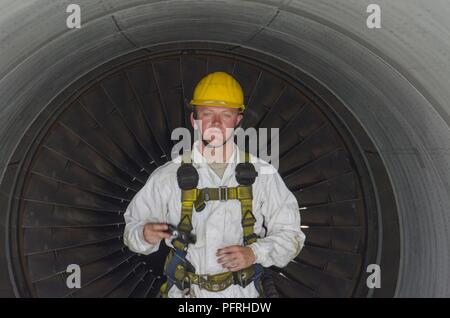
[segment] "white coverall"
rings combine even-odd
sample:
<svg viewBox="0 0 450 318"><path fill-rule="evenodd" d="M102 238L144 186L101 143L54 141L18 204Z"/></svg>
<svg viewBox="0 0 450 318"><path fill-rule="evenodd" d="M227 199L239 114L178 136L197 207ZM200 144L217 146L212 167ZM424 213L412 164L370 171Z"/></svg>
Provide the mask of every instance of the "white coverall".
<svg viewBox="0 0 450 318"><path fill-rule="evenodd" d="M256 219L254 231L261 238L249 246L256 256L256 262L265 267L275 266L284 267L297 256L304 244L305 236L300 227L299 207L295 196L290 192L274 167L268 163L250 154L250 160L254 165L258 175L253 186L253 213ZM124 243L134 252L147 255L159 249L159 244L152 245L145 241L143 235L143 228L146 223L169 223L178 227L181 213L181 191L178 186L176 174L181 162L180 156L156 169L151 175L144 186L135 196L129 205L124 215L126 225L124 233ZM209 201L201 212L194 211L192 216L193 232L197 237L196 243L188 245L187 258L195 268L197 274L218 274L226 270L217 262L216 250L233 245L243 245L243 232L241 224L241 209L239 200L229 200L225 202ZM238 186L235 176L235 167L240 161L239 147L235 145L222 179L211 169L198 149L199 142L197 140L192 149L192 162L199 175L198 188L216 188L220 186L234 187ZM192 283L191 288L195 297L252 298L259 296L254 284L251 283L245 288L235 284L220 292L210 292ZM183 297L182 292L174 285L169 291L169 298ZM166 239L166 244L172 248L170 240ZM262 227L263 221L268 232Z"/></svg>

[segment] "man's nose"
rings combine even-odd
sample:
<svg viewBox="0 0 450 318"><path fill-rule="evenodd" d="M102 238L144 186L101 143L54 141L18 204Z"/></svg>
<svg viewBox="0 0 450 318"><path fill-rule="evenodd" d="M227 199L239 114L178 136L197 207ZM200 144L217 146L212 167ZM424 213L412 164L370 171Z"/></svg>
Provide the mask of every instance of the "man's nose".
<svg viewBox="0 0 450 318"><path fill-rule="evenodd" d="M222 123L220 114L214 114L212 124L215 125L221 125L221 123Z"/></svg>

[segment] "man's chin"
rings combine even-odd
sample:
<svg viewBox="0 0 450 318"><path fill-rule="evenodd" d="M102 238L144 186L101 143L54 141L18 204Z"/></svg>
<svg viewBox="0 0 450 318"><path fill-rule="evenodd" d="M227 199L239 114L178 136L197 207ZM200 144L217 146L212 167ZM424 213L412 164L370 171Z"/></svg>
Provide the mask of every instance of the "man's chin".
<svg viewBox="0 0 450 318"><path fill-rule="evenodd" d="M210 142L206 141L205 145L210 148L219 148L223 146L224 146L224 142L220 142L216 141Z"/></svg>

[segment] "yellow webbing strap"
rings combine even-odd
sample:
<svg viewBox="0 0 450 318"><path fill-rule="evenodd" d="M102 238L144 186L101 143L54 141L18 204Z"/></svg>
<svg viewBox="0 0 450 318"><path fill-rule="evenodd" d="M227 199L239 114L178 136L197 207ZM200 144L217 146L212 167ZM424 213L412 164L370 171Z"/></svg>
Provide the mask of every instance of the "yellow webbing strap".
<svg viewBox="0 0 450 318"><path fill-rule="evenodd" d="M254 233L254 227L256 220L252 212L252 201L253 197L252 190L252 185L248 186L238 186L238 198L241 204L242 225L243 231L244 245L246 246L255 242L257 237ZM246 151L244 154L244 162L249 164L250 160L250 156Z"/></svg>
<svg viewBox="0 0 450 318"><path fill-rule="evenodd" d="M197 199L199 191L198 189L192 189L188 190L181 190L181 212L180 221L178 225L179 231L187 233L191 232L193 228L192 223L192 216L194 203ZM176 239L172 241L174 247L185 251L186 247L186 243ZM191 163L191 158L192 154L187 150L182 156L182 163Z"/></svg>
<svg viewBox="0 0 450 318"><path fill-rule="evenodd" d="M256 220L252 212L252 198L248 199L240 199L242 220L241 220L243 231L244 245L248 245L256 241L256 237L254 235L254 225ZM245 188L245 190L251 192L251 186Z"/></svg>

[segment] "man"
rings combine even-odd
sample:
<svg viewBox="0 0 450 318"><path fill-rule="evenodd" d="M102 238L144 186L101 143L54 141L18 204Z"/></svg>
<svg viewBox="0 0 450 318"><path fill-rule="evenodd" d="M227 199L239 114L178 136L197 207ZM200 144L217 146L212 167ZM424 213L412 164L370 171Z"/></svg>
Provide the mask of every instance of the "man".
<svg viewBox="0 0 450 318"><path fill-rule="evenodd" d="M220 297L239 298L264 296L261 283L262 268L273 266L284 267L301 251L306 237L300 228L299 207L295 197L289 190L273 166L254 156L242 153L234 142L234 130L242 120L245 107L242 88L232 76L223 72L215 72L202 79L195 88L190 120L193 127L199 130L202 140L195 142L191 152L177 158L156 169L129 205L124 216L126 223L123 241L132 251L146 255L158 250L162 238L172 250L165 264L165 272L168 279L161 291L164 297ZM169 231L177 226L178 237Z"/></svg>

